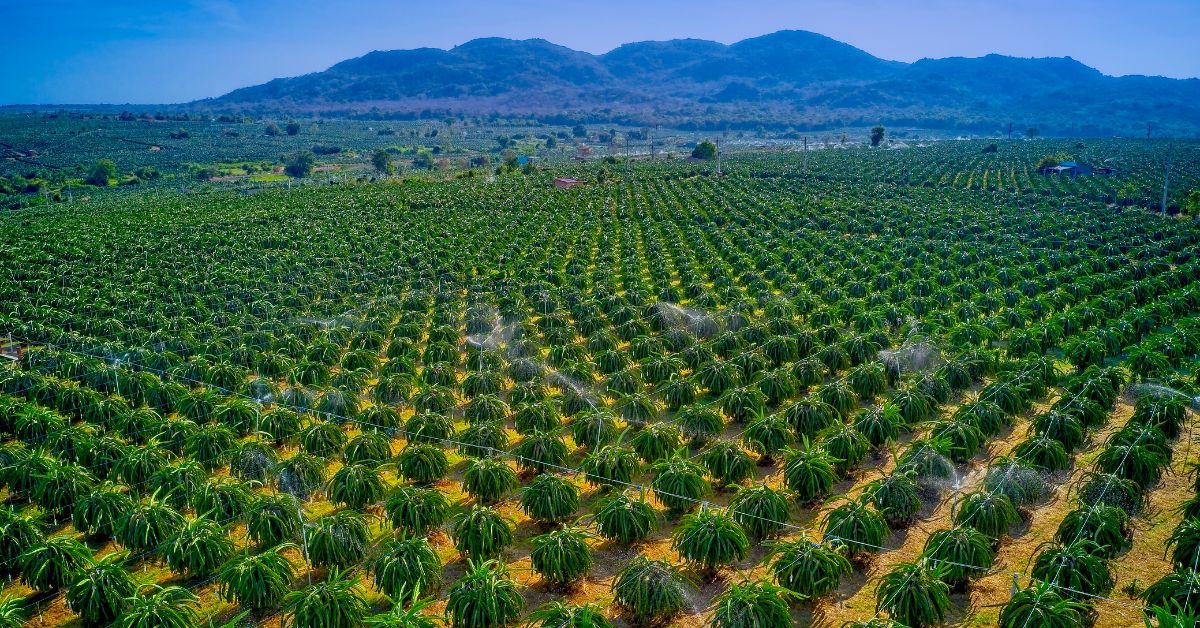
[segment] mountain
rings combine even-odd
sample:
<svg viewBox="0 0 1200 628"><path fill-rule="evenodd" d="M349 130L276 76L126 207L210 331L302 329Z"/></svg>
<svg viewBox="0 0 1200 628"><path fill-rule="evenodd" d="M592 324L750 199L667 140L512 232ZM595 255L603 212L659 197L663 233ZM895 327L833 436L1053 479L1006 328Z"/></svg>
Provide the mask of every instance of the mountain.
<svg viewBox="0 0 1200 628"><path fill-rule="evenodd" d="M1093 135L1138 132L1151 122L1161 129L1191 136L1200 120L1200 80L1137 76L1109 77L1069 57L1031 59L992 55L976 58L923 59L911 64L880 59L862 50L813 32L782 31L729 44L693 39L629 43L598 56L542 40L476 39L448 50L425 48L374 52L339 63L322 72L272 81L190 104L198 109L403 118L421 115L523 116L555 122L587 121L719 128L788 127L814 129L881 122L939 128L993 131L1008 125L1037 126L1047 133Z"/></svg>

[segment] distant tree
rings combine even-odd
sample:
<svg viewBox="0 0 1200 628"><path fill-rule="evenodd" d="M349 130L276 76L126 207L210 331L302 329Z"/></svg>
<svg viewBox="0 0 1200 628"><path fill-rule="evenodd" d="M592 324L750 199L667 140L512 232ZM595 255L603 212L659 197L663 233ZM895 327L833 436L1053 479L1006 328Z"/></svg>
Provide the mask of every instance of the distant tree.
<svg viewBox="0 0 1200 628"><path fill-rule="evenodd" d="M219 175L219 171L214 166L209 166L197 170L195 175L198 180L207 181Z"/></svg>
<svg viewBox="0 0 1200 628"><path fill-rule="evenodd" d="M496 139L499 149L504 149L508 147L514 143L511 138L507 136L498 136Z"/></svg>
<svg viewBox="0 0 1200 628"><path fill-rule="evenodd" d="M299 124L295 122L291 122L286 125L286 134L290 136L294 136L299 134L301 128Z"/></svg>
<svg viewBox="0 0 1200 628"><path fill-rule="evenodd" d="M1040 134L1040 130L1035 127L1030 127L1026 129L1025 134L1027 138L1032 139L1037 138Z"/></svg>
<svg viewBox="0 0 1200 628"><path fill-rule="evenodd" d="M189 137L189 132L185 129L181 128L169 134L171 139L185 139Z"/></svg>
<svg viewBox="0 0 1200 628"><path fill-rule="evenodd" d="M993 143L986 146L982 151L984 153L998 153L998 146Z"/></svg>
<svg viewBox="0 0 1200 628"><path fill-rule="evenodd" d="M268 124L265 128L264 133L268 136L277 136L281 132L279 126L273 122Z"/></svg>
<svg viewBox="0 0 1200 628"><path fill-rule="evenodd" d="M578 124L573 128L572 133L573 136L579 138L585 137L589 134L586 129L582 124Z"/></svg>
<svg viewBox="0 0 1200 628"><path fill-rule="evenodd" d="M107 187L112 179L116 177L117 170L115 162L110 159L101 159L92 166L85 181L89 184L102 187Z"/></svg>
<svg viewBox="0 0 1200 628"><path fill-rule="evenodd" d="M552 135L546 139L545 144L547 149L552 149L556 148L557 144L557 140Z"/></svg>
<svg viewBox="0 0 1200 628"><path fill-rule="evenodd" d="M386 175L390 175L394 170L394 166L391 154L386 150L381 148L375 151L372 157L372 164L378 173Z"/></svg>
<svg viewBox="0 0 1200 628"><path fill-rule="evenodd" d="M284 172L289 176L298 178L307 176L311 173L316 160L314 154L309 151L299 151L284 156L283 160L284 164Z"/></svg>
<svg viewBox="0 0 1200 628"><path fill-rule="evenodd" d="M134 171L134 175L140 179L147 180L154 180L160 178L161 174L157 169L152 166L144 166Z"/></svg>
<svg viewBox="0 0 1200 628"><path fill-rule="evenodd" d="M419 151L413 161L413 168L431 169L436 165L431 151L425 150Z"/></svg>
<svg viewBox="0 0 1200 628"><path fill-rule="evenodd" d="M870 136L871 147L878 147L882 142L885 136L885 128L881 125L877 125L871 129Z"/></svg>
<svg viewBox="0 0 1200 628"><path fill-rule="evenodd" d="M705 140L696 145L692 152L691 156L696 159L711 160L716 157L717 147L713 142Z"/></svg>

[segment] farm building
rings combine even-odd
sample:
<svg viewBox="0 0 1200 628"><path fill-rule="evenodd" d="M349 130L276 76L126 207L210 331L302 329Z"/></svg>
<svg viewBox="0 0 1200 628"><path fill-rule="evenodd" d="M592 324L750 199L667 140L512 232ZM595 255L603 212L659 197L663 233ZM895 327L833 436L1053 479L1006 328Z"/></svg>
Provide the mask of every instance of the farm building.
<svg viewBox="0 0 1200 628"><path fill-rule="evenodd" d="M582 181L574 178L564 177L559 177L554 179L553 183L555 188L560 189L569 189L583 185Z"/></svg>
<svg viewBox="0 0 1200 628"><path fill-rule="evenodd" d="M1050 166L1046 166L1041 170L1042 174L1065 175L1075 178L1076 176L1097 174L1108 175L1114 172L1112 168L1101 166L1095 166L1082 162L1070 161L1066 161Z"/></svg>

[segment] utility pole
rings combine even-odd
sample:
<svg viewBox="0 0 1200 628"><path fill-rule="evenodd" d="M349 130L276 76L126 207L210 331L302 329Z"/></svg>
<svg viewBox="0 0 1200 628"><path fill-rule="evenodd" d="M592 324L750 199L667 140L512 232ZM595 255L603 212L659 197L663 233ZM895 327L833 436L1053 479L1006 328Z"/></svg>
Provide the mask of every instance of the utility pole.
<svg viewBox="0 0 1200 628"><path fill-rule="evenodd" d="M1011 142L1013 130L1013 123L1009 121L1008 125L1007 134L1008 140L1010 140Z"/></svg>
<svg viewBox="0 0 1200 628"><path fill-rule="evenodd" d="M803 138L803 174L807 177L807 137L806 134Z"/></svg>
<svg viewBox="0 0 1200 628"><path fill-rule="evenodd" d="M721 155L719 145L719 139L716 139L714 143L716 148L716 154L717 164L716 173L719 177L722 173L721 168Z"/></svg>

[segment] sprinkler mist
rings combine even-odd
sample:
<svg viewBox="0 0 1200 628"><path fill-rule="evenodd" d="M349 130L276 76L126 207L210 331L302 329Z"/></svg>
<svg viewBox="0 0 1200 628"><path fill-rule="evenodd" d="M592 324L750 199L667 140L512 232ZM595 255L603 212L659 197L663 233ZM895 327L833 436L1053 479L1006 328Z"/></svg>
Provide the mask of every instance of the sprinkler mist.
<svg viewBox="0 0 1200 628"><path fill-rule="evenodd" d="M683 329L700 338L708 338L715 335L719 330L719 326L713 318L703 311L682 307L678 305L666 302L659 302L655 304L655 308L665 329Z"/></svg>
<svg viewBox="0 0 1200 628"><path fill-rule="evenodd" d="M1126 389L1126 394L1134 401L1146 396L1179 397L1186 400L1193 412L1200 412L1200 397L1156 382L1144 382L1129 385Z"/></svg>

